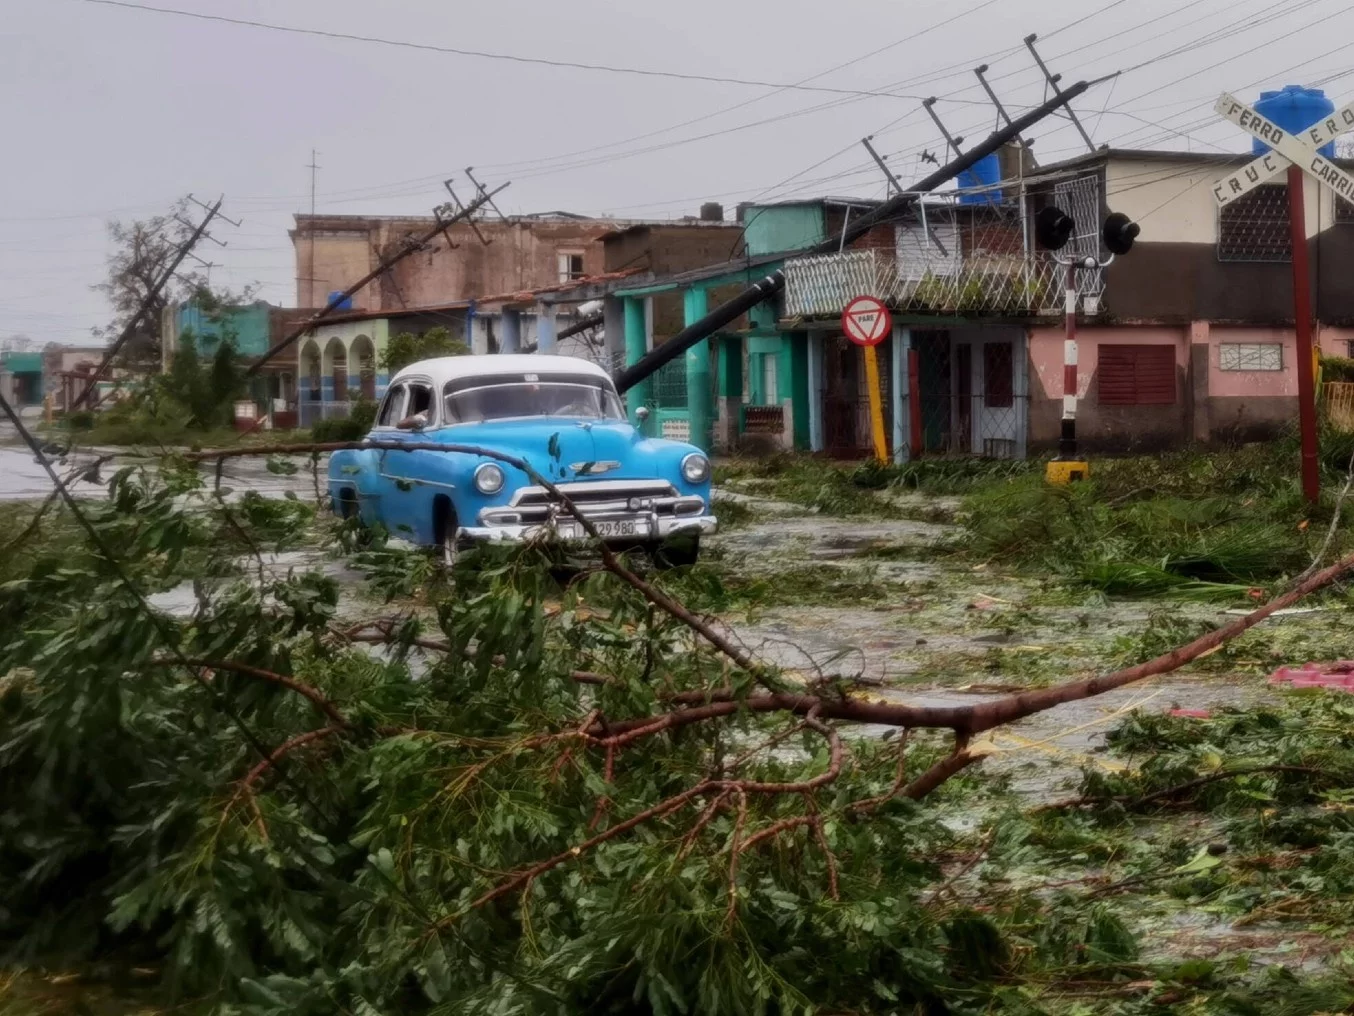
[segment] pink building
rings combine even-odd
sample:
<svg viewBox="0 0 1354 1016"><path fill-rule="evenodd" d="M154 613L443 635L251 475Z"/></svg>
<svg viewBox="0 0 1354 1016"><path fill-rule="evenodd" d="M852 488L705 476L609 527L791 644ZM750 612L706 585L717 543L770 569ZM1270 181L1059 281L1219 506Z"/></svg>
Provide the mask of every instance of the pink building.
<svg viewBox="0 0 1354 1016"><path fill-rule="evenodd" d="M783 326L809 333L812 448L854 455L869 449L865 387L860 355L841 338L837 316L848 297L871 292L895 308L895 334L880 350L890 363L888 405L895 456L905 459L914 446L925 452L1017 457L1057 447L1062 412L1064 346L1063 269L1032 241L1032 218L1049 203L1073 215L1078 229L1064 253L1106 260L1099 229L1109 211L1124 212L1143 228L1135 248L1102 271L1081 272L1077 436L1084 451L1147 450L1185 444L1268 439L1297 418L1297 380L1287 196L1284 184L1266 185L1219 213L1212 188L1251 156L1117 150L1106 150L1039 169L978 201L931 197L898 225L895 252L860 250L788 262ZM1354 208L1308 179L1305 193L1316 337L1325 355L1348 356L1354 334Z"/></svg>

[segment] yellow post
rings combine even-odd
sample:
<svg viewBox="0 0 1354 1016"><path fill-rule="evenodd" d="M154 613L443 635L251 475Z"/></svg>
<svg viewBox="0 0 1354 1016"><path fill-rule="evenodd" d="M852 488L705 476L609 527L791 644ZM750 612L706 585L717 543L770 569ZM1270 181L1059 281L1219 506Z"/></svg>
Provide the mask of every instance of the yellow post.
<svg viewBox="0 0 1354 1016"><path fill-rule="evenodd" d="M876 346L871 345L863 347L865 359L867 385L869 393L873 442L876 458L882 464L889 463L889 457L883 413L882 396Z"/></svg>

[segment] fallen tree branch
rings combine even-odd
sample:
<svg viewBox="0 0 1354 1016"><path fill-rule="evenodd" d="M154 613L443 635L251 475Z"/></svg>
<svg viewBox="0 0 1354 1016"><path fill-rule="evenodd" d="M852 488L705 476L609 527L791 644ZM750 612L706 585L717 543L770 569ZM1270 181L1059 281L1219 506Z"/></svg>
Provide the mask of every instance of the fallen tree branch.
<svg viewBox="0 0 1354 1016"><path fill-rule="evenodd" d="M1347 468L1346 480L1336 499L1328 529L1321 545L1313 556L1311 564L1294 580L1294 584L1300 583L1316 571L1332 545L1339 529L1343 505L1354 487L1354 453L1352 453Z"/></svg>
<svg viewBox="0 0 1354 1016"><path fill-rule="evenodd" d="M1229 779L1263 773L1289 773L1316 776L1332 776L1329 771L1311 767L1274 764L1219 771L1133 799L1123 796L1106 797L1082 796L1045 804L1031 810L1035 814L1081 807L1097 804L1119 803L1131 811L1156 801L1172 798L1207 785Z"/></svg>
<svg viewBox="0 0 1354 1016"><path fill-rule="evenodd" d="M949 779L983 757L961 749L937 762L903 789L900 796L912 800L921 800Z"/></svg>
<svg viewBox="0 0 1354 1016"><path fill-rule="evenodd" d="M731 715L743 710L766 713L783 711L804 715L815 709L822 718L910 728L950 729L971 736L1067 703L1101 695L1147 678L1175 671L1314 592L1333 583L1354 569L1354 553L1316 574L1251 613L1149 661L1105 675L963 706L916 706L899 703L824 698L780 692L751 695L739 702L731 691L717 690L681 694L673 702L700 700L707 703L665 714L610 722L610 733L615 737L642 728L666 730Z"/></svg>
<svg viewBox="0 0 1354 1016"><path fill-rule="evenodd" d="M897 748L898 756L894 783L890 789L884 794L852 803L848 808L853 812L866 812L874 810L896 797L903 790L906 780L906 751L909 738L909 730L905 727L900 733Z"/></svg>
<svg viewBox="0 0 1354 1016"><path fill-rule="evenodd" d="M346 728L342 726L331 726L314 730L295 736L277 747L268 756L253 767L243 779L236 794L232 799L231 806L242 796L246 798L258 824L264 841L268 839L267 826L257 802L254 786L262 776L285 756L297 749L342 731Z"/></svg>
<svg viewBox="0 0 1354 1016"><path fill-rule="evenodd" d="M461 911L440 920L430 930L434 932L452 923L466 912L481 907L506 894L560 865L576 858L582 854L650 820L667 814L679 808L693 798L713 789L713 785L706 781L667 799L602 832L586 841L519 873L484 893Z"/></svg>
<svg viewBox="0 0 1354 1016"><path fill-rule="evenodd" d="M176 667L183 666L231 672L286 688L306 698L338 727L350 727L349 723L336 706L325 697L315 688L290 677L250 665L231 661L214 661L176 658L148 660L144 665L162 667Z"/></svg>
<svg viewBox="0 0 1354 1016"><path fill-rule="evenodd" d="M393 631L384 629L385 622L372 622L335 633L346 641L362 644L406 644L427 650L449 653L452 647L449 642L418 637L406 640ZM595 686L618 684L618 680L607 675L589 671L575 670L569 672L570 679L576 683ZM502 666L507 662L505 656L497 655L492 658L495 665ZM468 647L464 652L467 657L472 658L476 655L474 648ZM364 628L378 628L378 634L366 634Z"/></svg>

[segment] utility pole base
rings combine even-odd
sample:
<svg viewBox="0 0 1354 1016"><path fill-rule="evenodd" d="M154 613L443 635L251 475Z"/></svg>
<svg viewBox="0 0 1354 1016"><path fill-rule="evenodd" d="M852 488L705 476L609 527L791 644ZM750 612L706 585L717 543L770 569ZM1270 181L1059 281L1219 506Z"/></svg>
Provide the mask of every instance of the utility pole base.
<svg viewBox="0 0 1354 1016"><path fill-rule="evenodd" d="M1055 485L1066 485L1070 483L1087 479L1089 475L1089 464L1084 461L1078 461L1055 459L1048 463L1046 469L1046 482Z"/></svg>

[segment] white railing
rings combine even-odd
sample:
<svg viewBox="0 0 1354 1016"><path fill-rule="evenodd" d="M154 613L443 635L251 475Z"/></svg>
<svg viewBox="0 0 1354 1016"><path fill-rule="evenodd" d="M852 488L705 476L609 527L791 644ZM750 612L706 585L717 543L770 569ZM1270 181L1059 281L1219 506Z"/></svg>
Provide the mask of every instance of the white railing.
<svg viewBox="0 0 1354 1016"><path fill-rule="evenodd" d="M897 310L919 314L1011 316L1059 313L1063 269L1047 257L998 257L964 258L958 270L946 273L915 270L915 262L903 262L888 251L866 250L791 260L786 263L785 314L790 317L821 318L839 314L854 296L873 295Z"/></svg>
<svg viewBox="0 0 1354 1016"><path fill-rule="evenodd" d="M785 314L790 317L823 318L838 315L852 298L863 295L876 297L902 313L954 316L1029 316L1062 313L1065 270L1050 253L1035 247L1026 215L1027 198L975 205L931 197L916 203L912 214L895 225L896 241L891 249L867 248L786 261ZM1098 223L1098 179L1080 177L1060 182L1045 194L1077 220ZM1078 272L1086 312L1096 313L1104 286L1100 271ZM1078 256L1098 255L1099 235L1078 233L1063 253Z"/></svg>

